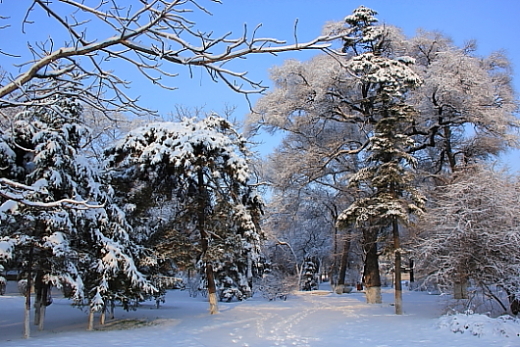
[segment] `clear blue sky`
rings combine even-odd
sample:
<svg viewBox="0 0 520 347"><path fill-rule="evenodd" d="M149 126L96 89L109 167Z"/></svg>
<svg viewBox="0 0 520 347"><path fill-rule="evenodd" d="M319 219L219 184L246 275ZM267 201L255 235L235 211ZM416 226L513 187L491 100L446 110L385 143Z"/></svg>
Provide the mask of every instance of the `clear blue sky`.
<svg viewBox="0 0 520 347"><path fill-rule="evenodd" d="M503 49L513 63L516 90L520 92L520 43L518 37L520 33L520 0L342 0L222 0L222 5L199 0L211 12L212 16L199 12L187 15L190 19L197 22L200 29L214 32L216 36L232 31L237 36L242 35L243 25L247 23L250 31L260 23L259 36L278 38L293 42L295 20L298 19L298 41L305 41L320 35L322 26L328 21L340 21L360 4L377 10L380 22L401 27L407 36L413 36L417 29L438 30L451 37L459 45L473 38L478 42L477 54L484 55ZM206 75L205 71L196 69L192 79L185 67L179 67L180 77L175 81L176 91L163 91L140 80L126 68L118 73L136 80L129 95L140 96L144 106L159 110L163 115L173 110L175 105L204 106L206 110L220 112L228 105L237 107L234 115L239 118L249 111L245 98L229 90L223 83L215 84ZM277 57L261 55L229 64L236 69L249 71L249 76L255 80L264 82L269 85L269 68L290 58L306 60L318 52L290 52ZM25 42L39 36L51 34L52 28L30 27L23 37L13 35L21 30L20 25L9 28L9 32L0 31L0 48L7 52L10 47L14 53L21 53ZM2 0L0 4L0 16L20 16L28 6L29 0ZM10 70L5 59L0 56L0 65Z"/></svg>

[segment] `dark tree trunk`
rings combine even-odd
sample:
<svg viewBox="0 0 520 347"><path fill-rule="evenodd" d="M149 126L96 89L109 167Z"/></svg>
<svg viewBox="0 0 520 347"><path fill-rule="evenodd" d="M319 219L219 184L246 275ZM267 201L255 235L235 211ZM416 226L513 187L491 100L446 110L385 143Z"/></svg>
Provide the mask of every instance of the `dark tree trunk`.
<svg viewBox="0 0 520 347"><path fill-rule="evenodd" d="M39 269L36 274L35 279L34 285L35 291L35 300L34 307L35 311L34 318L34 324L37 325L39 330L42 331L44 327L44 323L46 307L49 303L48 304L49 290L49 284L44 282L44 274L43 270Z"/></svg>
<svg viewBox="0 0 520 347"><path fill-rule="evenodd" d="M415 282L414 269L414 260L412 259L409 260L410 276L410 283L411 283Z"/></svg>
<svg viewBox="0 0 520 347"><path fill-rule="evenodd" d="M350 248L351 243L349 239L349 235L346 235L345 239L344 240L340 263L339 270L338 282L336 286L336 291L338 294L342 294L344 290L346 274L347 269L348 265L348 259Z"/></svg>
<svg viewBox="0 0 520 347"><path fill-rule="evenodd" d="M339 253L338 246L338 240L339 236L337 228L334 228L334 234L333 255L333 259L329 274L329 279L330 283L333 288L338 284L338 276L339 272L338 267L338 257Z"/></svg>
<svg viewBox="0 0 520 347"><path fill-rule="evenodd" d="M394 290L395 302L395 312L398 316L403 314L402 305L402 295L401 272L401 255L400 244L399 227L398 223L395 218L392 223L393 236L394 242L394 250L395 262L394 266L395 276Z"/></svg>
<svg viewBox="0 0 520 347"><path fill-rule="evenodd" d="M377 230L364 230L364 242L363 246L365 255L364 273L363 275L366 292L367 303L373 304L374 303L382 303L381 290L381 283L378 258L379 257L377 243Z"/></svg>
<svg viewBox="0 0 520 347"><path fill-rule="evenodd" d="M209 235L205 229L207 194L206 188L204 184L204 177L202 167L198 172L198 191L199 195L198 197L199 201L198 208L198 227L201 239L202 257L205 258L209 247ZM216 286L213 268L210 259L204 259L203 261L205 265L205 272L207 283L208 296L210 307L210 314L214 314L218 313Z"/></svg>

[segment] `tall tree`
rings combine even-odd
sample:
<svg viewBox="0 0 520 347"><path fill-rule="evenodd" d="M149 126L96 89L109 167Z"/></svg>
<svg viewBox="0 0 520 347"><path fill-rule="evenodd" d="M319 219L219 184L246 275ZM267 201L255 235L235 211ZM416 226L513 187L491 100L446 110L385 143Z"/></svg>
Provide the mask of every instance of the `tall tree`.
<svg viewBox="0 0 520 347"><path fill-rule="evenodd" d="M252 130L285 131L286 136L281 145L280 153L300 152L300 159L279 167L279 185L297 183L304 185L321 182L343 194L343 201L350 201L375 193L365 184L358 190L347 187L354 174L366 164L368 150L385 124L378 124L385 111L390 119L399 113L413 115L408 121L401 116L396 129L403 136L402 159L412 154L417 160L418 168L428 184L442 181L441 176L455 171L470 163L492 159L508 147L516 145L517 138L514 133L518 126L516 102L511 84L511 73L509 63L503 54L493 54L484 58L476 56L472 44L462 48L453 45L449 39L437 33L419 32L416 37L407 40L398 29L388 25L377 25L375 11L361 6L343 21L327 23L324 32L345 35L342 44L343 58L318 56L307 62L290 61L272 70L272 78L277 88L260 99L249 117ZM378 249L372 249L367 260L374 276L369 280L370 286L379 282L378 266L374 259ZM401 94L383 104L380 95L390 92L390 88ZM380 80L390 76L384 72L392 72L395 82ZM414 87L406 84L419 81L423 83ZM380 107L390 107L390 113ZM406 81L410 75L415 81ZM323 146L317 146L317 137Z"/></svg>
<svg viewBox="0 0 520 347"><path fill-rule="evenodd" d="M183 66L189 74L194 67L199 67L206 71L213 80L222 82L234 91L246 94L264 91L266 87L250 79L245 72L236 71L226 64L234 59L261 53L274 54L283 52L309 49L328 50L329 42L338 37L320 36L308 42L289 44L274 38L257 38L255 29L251 36L246 29L234 39L230 33L218 35L202 30L185 15L193 11L209 14L208 10L196 0L182 1L152 0L111 1L93 5L81 2L67 0L49 1L34 0L24 3L25 12L18 7L0 3L1 21L0 29L7 37L14 28L22 28L22 34L30 34L34 39L26 46L27 50L13 52L11 47L2 47L0 52L6 60L0 82L0 113L8 118L11 113L7 110L21 106L50 106L51 97L59 95L73 97L109 117L114 112L146 115L157 112L145 107L135 98L128 94L129 78L118 73L133 68L152 85L167 89L174 89L174 78ZM10 197L24 186L4 179L0 184L0 195ZM53 37L48 37L48 28L53 28ZM210 0L218 5L219 0Z"/></svg>
<svg viewBox="0 0 520 347"><path fill-rule="evenodd" d="M506 307L501 301L500 291L505 290L509 295L512 313L517 314L520 290L518 283L520 256L519 250L520 230L518 205L519 193L518 178L512 177L504 172L494 170L478 165L474 165L463 172L459 172L452 180L435 188L430 206L422 221L415 255L417 259L419 272L426 282L446 288L454 288L456 284L470 282L488 296L496 299L506 311Z"/></svg>
<svg viewBox="0 0 520 347"><path fill-rule="evenodd" d="M49 285L68 286L72 289L70 295L74 300L81 301L85 298L89 300L91 310L95 311L111 291L110 281L117 277L127 279L128 288L137 288L137 292L154 290L135 267L136 247L128 237L129 228L124 215L112 201L112 188L104 184L102 175L98 168L81 155L82 147L89 139L88 129L81 124L81 105L74 99L53 98L52 103L45 99L41 107L34 106L21 111L17 116L12 127L2 131L1 144L2 179L23 185L17 195L2 198L0 212L3 226L0 232L0 241L10 246L0 249L0 257L6 260L13 258L22 263L29 289L34 278L37 291L35 307L37 323L42 330L46 296ZM30 332L28 323L30 304L30 291L26 295L26 315L25 336L29 337Z"/></svg>
<svg viewBox="0 0 520 347"><path fill-rule="evenodd" d="M413 58L403 57L396 59L385 56L382 48L385 44L384 32L382 28L374 28L370 25L376 22L374 11L361 7L354 11L353 15L347 17L345 21L355 29L352 34L363 33L358 43L354 44L347 39L344 49L345 53L351 49L357 54L345 64L358 80L354 87L361 91L362 102L358 104L351 103L352 111L361 115L365 122L373 124L373 132L369 133L368 144L365 150L365 165L350 178L349 185L362 191L361 196L338 217L338 222L355 222L356 226L363 230L364 244L367 257L377 252L377 239L385 229L391 228L394 241L395 263L395 306L397 314L402 314L402 303L400 270L401 266L401 253L399 237L399 224L407 224L410 220L410 213L421 213L424 203L424 199L414 186L413 168L417 166L416 160L408 152L414 145L413 138L405 134L409 125L414 123L417 110L405 101L407 94L421 83L420 79L408 65L412 64ZM368 281L367 294L368 302L381 302L380 286L374 285ZM376 276L380 269L370 267L365 264L365 279Z"/></svg>
<svg viewBox="0 0 520 347"><path fill-rule="evenodd" d="M123 193L128 195L128 204L144 221L150 218L154 224L151 236L159 242L155 247L168 248L163 245L168 242L172 247L168 255L174 261L179 255L174 252L177 237L189 244L195 253L183 255L186 262L196 257L207 282L211 313L217 313L217 282L215 276L224 270L223 263L230 261L250 263L243 257L250 257L253 262L258 251L259 233L258 209L262 206L247 183L250 173L246 140L236 132L228 121L212 114L203 120L187 119L177 123L168 122L151 124L132 131L122 140L107 150L107 163L113 171L112 178ZM158 215L157 199L161 199L159 204L168 206L168 215ZM243 267L238 271L251 271ZM236 290L243 294L244 288Z"/></svg>
<svg viewBox="0 0 520 347"><path fill-rule="evenodd" d="M420 83L420 79L408 65L413 59L397 58L388 42L397 35L396 29L376 26L375 11L361 6L345 19L346 25L338 25L326 29L344 33L344 45L342 49L346 55L344 61L320 57L306 65L295 63L282 68L288 69L280 83L280 89L259 102L258 113L264 117L258 120L269 127L288 129L301 137L303 124L332 124L337 124L338 134L323 131L326 126L314 127L329 140L318 153L311 169L315 177L325 177L332 173L334 179L331 187L357 198L353 193L360 190L369 195L372 187L365 184L369 176L361 178L361 173L353 177L348 177L360 169L368 175L370 170L362 165L373 165L372 169L384 163L388 173L399 169L391 165L400 165L402 160L413 160L406 152L412 142L404 133L404 126L415 114L412 107L404 102L410 90ZM372 220L370 225L364 224L364 241L366 257L365 270L365 283L368 288L380 288L377 241L381 226ZM277 109L271 108L277 98L288 93L289 102L282 102L282 106ZM316 66L319 61L323 64L319 74L312 74L311 66ZM369 301L378 301L377 296L369 295ZM363 185L357 187L356 180L365 181ZM371 150L386 151L384 155ZM383 187L389 182L379 182ZM384 172L376 172L379 176Z"/></svg>
<svg viewBox="0 0 520 347"><path fill-rule="evenodd" d="M475 55L476 43L471 41L462 47L457 47L447 38L439 33L419 31L418 35L409 40L406 52L416 60L416 71L423 80L423 85L414 92L414 104L420 112L420 116L409 131L416 141L414 153L420 160L422 169L434 174L452 173L463 168L467 165L492 159L512 146L518 146L517 133L519 122L515 115L518 111L518 105L511 81L511 66L506 56L500 52L493 53L486 57Z"/></svg>

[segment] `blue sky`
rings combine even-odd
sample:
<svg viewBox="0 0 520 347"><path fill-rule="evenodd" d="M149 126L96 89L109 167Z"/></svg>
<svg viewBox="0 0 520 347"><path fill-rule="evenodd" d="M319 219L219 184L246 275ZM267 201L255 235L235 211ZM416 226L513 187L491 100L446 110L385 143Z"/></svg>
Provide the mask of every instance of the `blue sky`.
<svg viewBox="0 0 520 347"><path fill-rule="evenodd" d="M263 24L259 32L261 36L281 38L290 42L293 38L295 20L298 19L298 40L303 41L309 40L321 33L322 26L328 21L339 21L361 4L377 10L380 22L401 27L407 36L413 36L418 28L441 31L452 38L456 44L463 44L466 40L476 39L478 43L478 54L485 55L497 50L504 50L512 61L516 72L515 77L517 90L520 90L520 46L516 35L520 35L520 1L514 0L447 1L443 0L428 1L424 0L349 1L326 0L224 0L222 5L207 6L214 16L194 16L203 29L214 30L217 35L231 30L239 36L245 22L251 30L258 24ZM192 80L183 80L178 91L171 93L169 101L199 105L206 104L209 109L220 110L227 104L238 106L237 112L248 106L242 97L230 91L222 84L217 86L205 78L203 72L199 71ZM247 70L253 79L268 82L269 68L291 58L307 60L318 52L288 52L277 57L261 55L252 57L231 66L239 66L239 69Z"/></svg>
<svg viewBox="0 0 520 347"><path fill-rule="evenodd" d="M293 42L295 21L298 20L298 41L307 41L320 34L322 26L329 21L340 21L360 4L377 10L380 22L401 27L407 36L413 36L417 29L438 30L449 36L459 45L470 39L477 40L478 48L477 54L486 55L494 51L504 50L512 62L515 73L514 77L516 90L520 90L520 47L518 37L520 33L520 1L512 0L358 0L222 0L222 5L200 0L200 4L205 6L213 15L197 12L186 15L197 23L200 30L212 30L216 36L232 31L235 36L241 36L244 24L248 25L249 30L260 24L259 36L278 38ZM222 83L213 83L203 70L194 69L192 79L186 67L178 66L179 76L173 81L178 90L172 91L161 90L141 80L127 67L117 69L117 73L135 81L129 95L140 96L144 106L159 110L163 115L174 110L175 105L194 107L204 106L204 110L220 112L228 106L237 107L234 116L240 119L248 112L248 104L244 97L231 91ZM286 52L277 57L260 55L235 62L228 66L241 71L249 71L249 77L270 86L268 69L288 59L306 60L319 52ZM46 26L45 30L35 25L28 27L25 35L19 35L21 25L14 25L7 30L0 31L0 48L7 52L10 47L12 53L23 53L26 42L38 37L45 37L53 33L52 27ZM24 14L29 2L25 0L1 0L0 5L0 16L12 15L11 23L16 23L15 18ZM9 61L0 56L0 65L9 70ZM31 19L42 18L35 13ZM253 102L258 97L251 97Z"/></svg>

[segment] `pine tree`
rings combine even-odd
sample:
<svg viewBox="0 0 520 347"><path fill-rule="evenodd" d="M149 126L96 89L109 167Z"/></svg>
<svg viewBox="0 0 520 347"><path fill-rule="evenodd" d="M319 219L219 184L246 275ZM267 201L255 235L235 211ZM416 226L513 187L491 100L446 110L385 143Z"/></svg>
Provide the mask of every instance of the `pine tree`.
<svg viewBox="0 0 520 347"><path fill-rule="evenodd" d="M310 291L319 289L319 277L320 263L316 256L307 255L304 260L302 270L301 286L301 290Z"/></svg>
<svg viewBox="0 0 520 347"><path fill-rule="evenodd" d="M290 201L289 193L300 201L303 193L315 187L322 187L336 197L338 211L345 210L353 200L361 201L374 195L377 190L371 187L368 176L357 182L350 183L366 165L371 146L379 146L375 141L387 126L399 126L397 132L411 140L399 139L404 145L400 151L418 158L418 163L409 164L402 154L401 166L412 173L415 164L421 172L428 172L420 184L433 186L450 180L449 176L469 165L494 159L507 148L516 144L518 123L514 113L518 110L511 82L510 62L502 53L493 53L485 57L475 56L473 43L458 48L445 36L437 32L418 32L416 37L406 38L398 27L378 24L375 10L361 6L343 21L327 23L323 32L344 35L340 50L344 53L342 58L320 55L305 62L291 60L271 70L271 78L276 87L259 100L249 118L252 130L283 131L284 138L280 146L268 160L268 179L274 183L273 205L282 200L286 212L297 203ZM345 235L363 234L365 284L368 288L380 286L378 255L386 238L385 227L372 220L365 221L363 229L343 224ZM286 233L291 228L274 221L273 226L276 233ZM329 201L314 194L317 204L328 209ZM377 124L384 117L401 119L393 124ZM387 135L379 141L396 141ZM336 243L333 248L338 255Z"/></svg>
<svg viewBox="0 0 520 347"><path fill-rule="evenodd" d="M47 291L50 285L69 288L68 295L77 302L88 300L92 312L100 308L113 289L108 283L118 277L127 278L128 288L136 292L154 290L136 268L134 260L138 248L128 237L129 226L126 222L124 214L113 204L111 187L104 184L102 175L97 166L81 155L82 147L89 138L89 130L81 124L81 105L73 99L58 98L44 101L41 107L32 107L19 112L12 127L4 130L1 140L2 177L22 185L28 193L3 199L0 214L3 226L0 240L11 245L4 258L14 258L22 264L22 269L30 287L35 279L36 297L36 320L42 330ZM30 296L27 292L26 303L26 336L29 337L28 317L30 306ZM77 205L77 201L83 201L84 205Z"/></svg>
<svg viewBox="0 0 520 347"><path fill-rule="evenodd" d="M352 58L346 65L358 79L358 87L367 101L360 105L367 122L372 122L373 128L366 150L365 166L350 178L349 185L363 191L362 196L357 200L339 216L338 222L354 222L357 227L364 230L364 245L366 254L377 254L377 242L379 235L387 229L391 229L394 241L395 269L396 314L402 314L400 274L401 262L401 253L399 237L399 224L409 224L411 214L420 214L424 205L424 198L414 186L414 169L417 165L417 160L408 152L414 145L413 138L407 134L407 130L414 121L416 114L414 107L406 102L406 93L420 85L421 80L409 66L414 60L408 57L392 58L383 56L381 48L384 43L381 28L372 28L366 25L376 21L372 16L375 12L359 7L352 16L347 17L346 22L351 25L363 24L359 30L364 34L360 41L364 52ZM375 275L379 270L374 268L372 273L368 273L365 266L365 277ZM376 292L374 301L380 301L380 293ZM368 286L369 295L372 286ZM352 48L357 53L358 49ZM379 291L379 286L374 286Z"/></svg>
<svg viewBox="0 0 520 347"><path fill-rule="evenodd" d="M113 171L113 180L120 187L126 186L127 202L135 212L136 220L142 220L143 230L146 221L153 228L149 238L154 247L167 252L166 258L187 265L196 261L203 274L203 279L208 289L211 313L216 313L219 279L221 283L221 294L229 288L238 296L248 295L251 289L245 280L249 266L242 266L250 256L254 262L259 236L257 217L258 203L252 204L252 196L248 183L249 175L247 142L232 127L228 121L212 114L203 120L185 119L178 123L167 122L151 124L134 130L125 138L107 151L107 162ZM179 253L179 241L188 246L183 253ZM225 262L236 264L231 274Z"/></svg>

